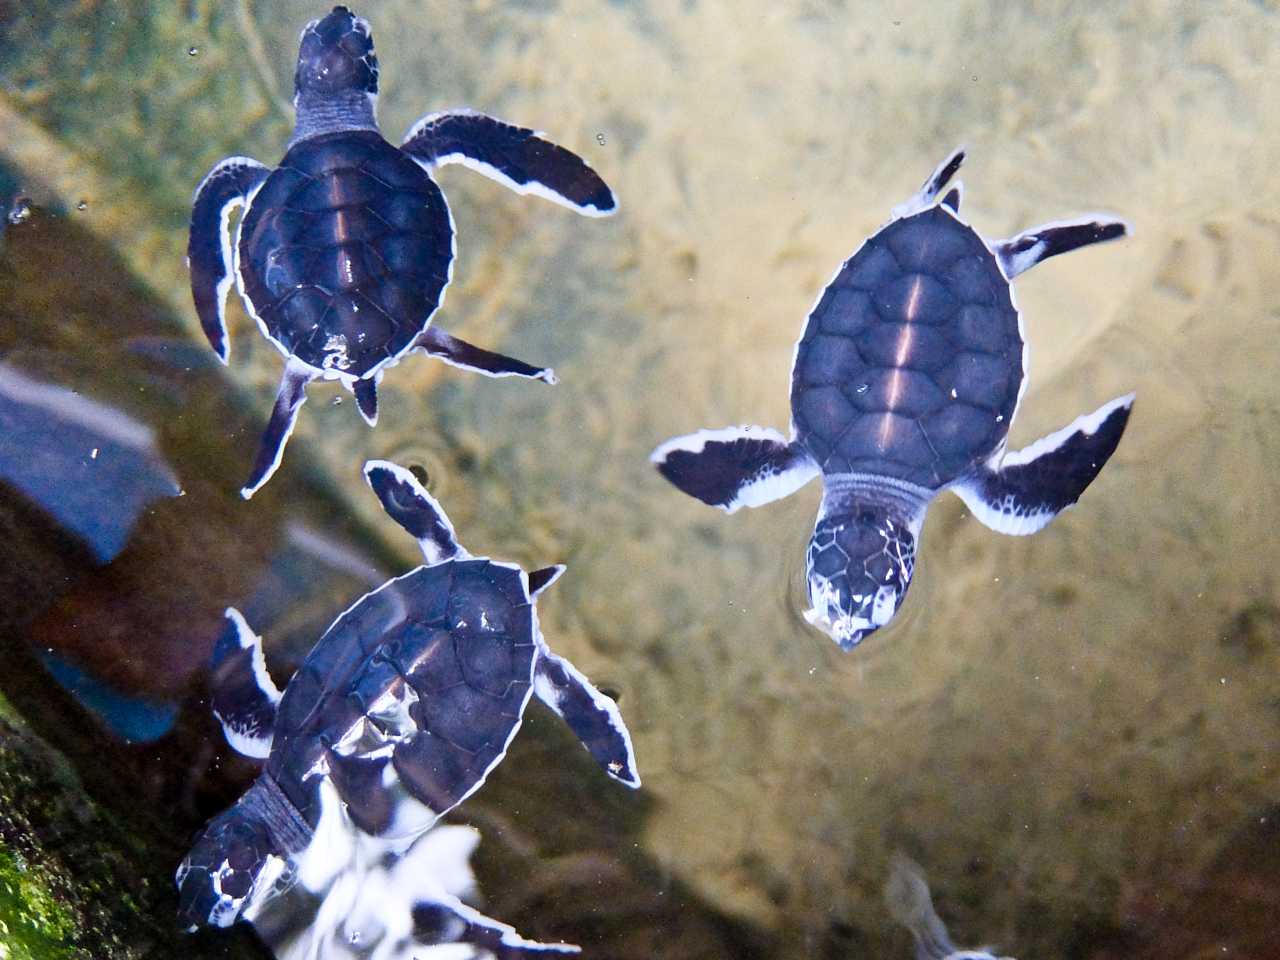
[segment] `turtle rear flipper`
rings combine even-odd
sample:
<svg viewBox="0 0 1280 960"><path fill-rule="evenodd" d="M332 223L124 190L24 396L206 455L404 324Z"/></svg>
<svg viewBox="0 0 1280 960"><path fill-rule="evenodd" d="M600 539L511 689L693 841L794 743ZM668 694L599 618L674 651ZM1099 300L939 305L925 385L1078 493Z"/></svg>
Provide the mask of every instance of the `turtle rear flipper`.
<svg viewBox="0 0 1280 960"><path fill-rule="evenodd" d="M262 638L254 633L238 610L229 607L226 611L227 626L215 646L211 664L212 709L223 728L228 743L241 754L256 759L264 759L270 754L277 708L282 695L267 671L262 649Z"/></svg>
<svg viewBox="0 0 1280 960"><path fill-rule="evenodd" d="M732 513L742 506L757 507L790 495L818 475L820 468L802 447L773 430L756 426L706 430L665 442L653 452L650 459L664 477L684 492L706 503Z"/></svg>
<svg viewBox="0 0 1280 960"><path fill-rule="evenodd" d="M1125 429L1134 398L1132 393L1112 401L1090 414L1018 451L1006 454L997 466L987 465L976 474L950 487L961 497L975 517L993 530L1012 535L1026 535L1040 530L1062 511L1075 503L1115 451Z"/></svg>
<svg viewBox="0 0 1280 960"><path fill-rule="evenodd" d="M215 165L196 190L190 224L188 254L193 298L203 330L221 361L227 363L229 351L225 321L225 306L227 295L233 283L233 250L229 228L230 216L236 207L246 203L249 196L269 176L269 170L250 157L230 157Z"/></svg>
<svg viewBox="0 0 1280 960"><path fill-rule="evenodd" d="M316 377L315 370L293 358L287 361L270 420L262 438L249 479L241 491L242 497L247 500L263 486L279 467L286 444L295 427L299 411L306 398L305 387Z"/></svg>
<svg viewBox="0 0 1280 960"><path fill-rule="evenodd" d="M1043 260L1089 245L1119 239L1129 233L1128 223L1115 217L1099 214L1045 224L1025 231L1013 237L994 244L994 251L1006 277L1012 279Z"/></svg>
<svg viewBox="0 0 1280 960"><path fill-rule="evenodd" d="M370 427L376 426L378 415L378 404L377 387L381 377L381 371L375 377L356 380L351 388L358 410L362 417Z"/></svg>
<svg viewBox="0 0 1280 960"><path fill-rule="evenodd" d="M496 378L515 376L541 380L553 385L558 382L553 370L546 367L538 367L508 356L481 348L449 334L432 325L418 337L415 347L420 350L453 366Z"/></svg>
<svg viewBox="0 0 1280 960"><path fill-rule="evenodd" d="M618 206L608 185L576 154L538 136L535 132L471 110L455 110L427 115L411 127L401 145L402 149L428 167L459 163L519 193L539 196L587 216L599 217L613 214Z"/></svg>
<svg viewBox="0 0 1280 960"><path fill-rule="evenodd" d="M385 460L372 460L365 463L364 472L367 481L389 515L418 541L429 565L465 556L466 552L458 542L452 525L440 504L430 495L409 470Z"/></svg>
<svg viewBox="0 0 1280 960"><path fill-rule="evenodd" d="M552 653L544 647L540 652L535 670L534 693L551 709L564 720L606 773L629 787L639 788L640 782L630 735L616 703L601 692L570 662Z"/></svg>
<svg viewBox="0 0 1280 960"><path fill-rule="evenodd" d="M536 597L544 590L554 584L566 570L566 566L562 564L555 564L550 566L533 571L528 574L528 591L531 597Z"/></svg>
<svg viewBox="0 0 1280 960"><path fill-rule="evenodd" d="M517 960L542 953L575 954L581 952L578 946L564 943L554 944L529 940L519 935L513 927L488 917L454 897L442 891L431 899L418 901L412 908L413 940L426 946L451 943L467 943L491 954L499 960Z"/></svg>
<svg viewBox="0 0 1280 960"><path fill-rule="evenodd" d="M893 209L892 213L895 218L903 218L931 207L962 165L966 155L965 149L961 147L954 150L939 164L916 193ZM944 198L944 203L954 211L958 209L960 195L958 190L954 190Z"/></svg>

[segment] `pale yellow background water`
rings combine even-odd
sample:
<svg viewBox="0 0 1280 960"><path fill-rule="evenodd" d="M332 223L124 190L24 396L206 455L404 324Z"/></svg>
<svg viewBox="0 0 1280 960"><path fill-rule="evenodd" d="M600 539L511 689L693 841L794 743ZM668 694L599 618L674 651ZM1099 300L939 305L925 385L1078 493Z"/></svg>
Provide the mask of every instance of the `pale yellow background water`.
<svg viewBox="0 0 1280 960"><path fill-rule="evenodd" d="M458 267L439 324L478 343L557 368L560 386L486 380L415 357L388 374L376 432L317 385L291 444L320 454L357 509L395 535L358 486L358 464L371 454L424 464L469 549L534 564L564 559L571 569L539 609L548 639L597 681L620 691L648 792L659 802L646 841L664 866L726 910L777 931L788 956L802 956L834 923L862 930L864 949L911 949L890 927L879 895L892 849L903 848L925 865L958 942L994 942L1018 956L1089 955L1091 928L1125 924L1154 939L1165 922L1149 905L1181 897L1230 839L1265 813L1280 789L1276 572L1280 393L1280 9L1273 3L878 3L650 2L388 3L358 6L372 23L382 68L381 124L393 140L422 113L464 104L537 127L588 158L620 195L620 215L591 222L452 168L439 174L459 224ZM1016 283L1032 349L1031 384L1011 440L1018 447L1129 389L1139 396L1125 442L1078 507L1035 538L1000 538L946 497L929 513L915 585L897 623L848 655L801 621L801 560L820 492L816 485L770 507L726 517L675 492L645 462L657 442L701 427L751 423L786 428L789 357L807 311L836 267L957 143L968 145L963 214L993 238L1056 218L1102 209L1130 219L1133 237L1046 263ZM158 193L184 194L227 151L275 162L283 148L297 31L323 7L291 1L227 6L174 26L156 58L191 85L235 72L243 90L202 121L212 143L188 169L165 170ZM111 231L138 212L97 157L84 127L52 131L23 92L3 91L7 131L38 127L65 165L49 177L67 197L93 190L92 223ZM199 334L186 292L178 230L124 228L121 243ZM265 414L280 360L235 305L230 376L256 389ZM154 134L198 153L188 117Z"/></svg>

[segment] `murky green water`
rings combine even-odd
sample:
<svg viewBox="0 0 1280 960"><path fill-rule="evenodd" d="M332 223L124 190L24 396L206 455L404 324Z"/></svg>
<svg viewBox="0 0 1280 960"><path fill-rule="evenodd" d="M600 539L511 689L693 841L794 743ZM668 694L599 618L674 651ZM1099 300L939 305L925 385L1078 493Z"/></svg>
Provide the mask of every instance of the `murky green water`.
<svg viewBox="0 0 1280 960"><path fill-rule="evenodd" d="M440 325L477 343L557 368L559 386L488 380L415 356L387 374L380 425L371 432L334 386L315 385L279 476L247 506L236 495L279 377L279 357L232 298L230 367L216 367L195 323L183 260L191 191L215 160L236 153L275 163L288 137L297 31L322 5L242 2L0 4L0 188L32 199L33 215L0 237L0 364L123 411L154 432L154 450L187 492L140 506L124 550L107 565L30 496L2 483L6 728L3 773L2 851L48 873L52 897L83 920L73 936L52 920L21 941L8 893L0 901L12 956L64 956L68 942L100 956L226 955L212 934L177 947L169 877L193 829L233 800L253 772L224 748L206 711L202 665L228 603L259 603L271 661L281 674L353 597L416 559L364 489L358 466L370 455L423 466L469 548L534 567L563 560L570 571L539 607L548 641L620 697L646 782L640 797L616 796L543 713L490 783L454 816L485 834L477 867L488 910L534 936L579 942L590 957L910 957L911 937L889 917L881 892L897 849L921 863L954 939L1020 957L1277 957L1280 605L1276 579L1280 388L1279 10L1274 3L994 4L591 2L365 3L382 65L381 128L394 141L421 114L464 104L534 126L585 156L619 193L621 214L592 222L451 167L438 176L457 218L459 257ZM914 588L895 624L849 655L803 623L802 561L818 490L728 518L676 493L645 462L657 442L701 427L753 422L785 428L790 350L812 301L838 265L957 143L967 144L965 213L991 237L1071 214L1109 210L1132 221L1132 238L1050 262L1017 282L1032 351L1031 383L1011 440L1018 447L1120 393L1137 390L1135 414L1118 453L1077 507L1034 538L999 538L945 497L929 513ZM149 744L124 745L43 673L42 649L176 717L171 732ZM20 801L55 770L68 798L52 813ZM78 451L48 467L93 485L92 463Z"/></svg>

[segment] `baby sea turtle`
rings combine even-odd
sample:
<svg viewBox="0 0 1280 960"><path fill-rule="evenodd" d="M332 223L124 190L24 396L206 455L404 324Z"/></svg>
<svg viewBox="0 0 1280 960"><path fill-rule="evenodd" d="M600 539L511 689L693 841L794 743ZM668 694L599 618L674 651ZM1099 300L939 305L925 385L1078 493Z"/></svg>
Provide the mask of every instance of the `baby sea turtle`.
<svg viewBox="0 0 1280 960"><path fill-rule="evenodd" d="M540 633L535 598L564 572L560 564L527 573L513 564L469 555L458 543L446 514L409 471L386 461L370 461L364 475L390 515L419 541L428 562L360 598L326 631L280 695L267 673L260 640L235 609L228 610L229 627L215 650L212 706L233 748L266 762L262 773L236 805L211 821L177 871L181 919L188 925L228 926L239 919L253 920L264 902L298 884L321 896L357 851L401 851L482 785L516 734L531 696L535 694L567 723L607 774L630 787L640 786L629 734L615 703L596 689L572 664L552 653ZM491 951L501 944L513 957L528 946L505 927L448 901L415 910Z"/></svg>
<svg viewBox="0 0 1280 960"><path fill-rule="evenodd" d="M368 23L339 5L303 30L295 78L296 125L286 153L275 171L247 157L232 157L219 162L199 185L194 198L188 253L193 297L204 332L223 363L229 356L224 307L233 277L249 314L286 360L282 383L243 496L250 497L276 471L311 380L336 379L353 393L359 411L371 426L377 419L377 387L386 369L414 349L491 377L520 376L555 382L553 371L479 348L429 325L451 279L455 245L453 220L446 200L429 173L437 167L458 162L523 194L537 195L588 216L610 216L617 206L609 187L581 158L526 129L465 109L427 115L412 126L398 149L381 137L375 118L379 71ZM228 221L239 205L246 208L232 238Z"/></svg>
<svg viewBox="0 0 1280 960"><path fill-rule="evenodd" d="M926 508L943 489L957 492L975 516L995 531L1018 535L1034 533L1075 502L1115 450L1127 423L1134 395L1120 397L1020 451L1006 452L1007 436L1026 386L1027 348L1010 281L1043 259L1127 234L1125 222L1101 215L1047 224L990 244L959 216L961 186L942 193L965 157L959 149L942 163L914 196L893 210L893 218L843 263L814 306L795 349L791 383L792 437L757 426L698 431L662 444L651 457L662 475L686 493L729 512L783 498L821 474L824 493L806 559L810 608L805 617L847 650L892 619L910 583Z"/></svg>

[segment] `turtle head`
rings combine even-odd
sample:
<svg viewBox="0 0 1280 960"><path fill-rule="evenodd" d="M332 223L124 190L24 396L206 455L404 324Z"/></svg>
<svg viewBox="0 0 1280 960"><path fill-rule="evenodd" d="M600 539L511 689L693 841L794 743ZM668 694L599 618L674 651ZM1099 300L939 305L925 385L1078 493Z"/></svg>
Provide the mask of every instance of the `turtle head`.
<svg viewBox="0 0 1280 960"><path fill-rule="evenodd" d="M276 853L267 824L238 803L208 824L178 868L175 878L179 893L179 922L189 932L201 926L225 927L235 923L250 908L255 909L274 892L284 887L285 876L290 870L288 862Z"/></svg>
<svg viewBox="0 0 1280 960"><path fill-rule="evenodd" d="M824 631L844 650L852 649L873 632L888 623L902 603L911 580L923 511L914 517L894 507L875 503L853 502L834 511L821 513L807 550L806 565L810 609L804 614L806 621Z"/></svg>
<svg viewBox="0 0 1280 960"><path fill-rule="evenodd" d="M329 99L358 94L377 97L379 71L370 28L368 22L356 16L345 6L336 6L327 16L310 22L302 33L295 77L295 98L311 97Z"/></svg>

